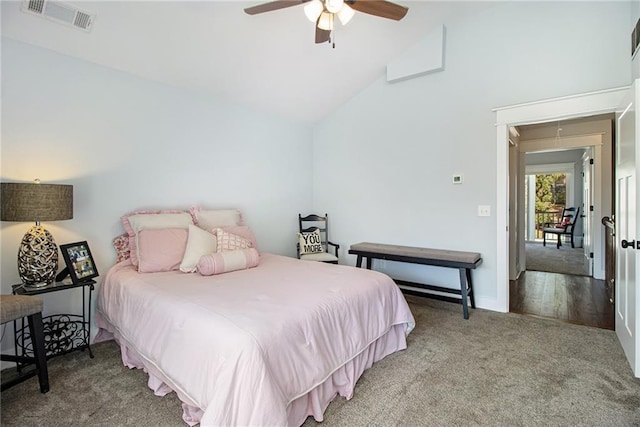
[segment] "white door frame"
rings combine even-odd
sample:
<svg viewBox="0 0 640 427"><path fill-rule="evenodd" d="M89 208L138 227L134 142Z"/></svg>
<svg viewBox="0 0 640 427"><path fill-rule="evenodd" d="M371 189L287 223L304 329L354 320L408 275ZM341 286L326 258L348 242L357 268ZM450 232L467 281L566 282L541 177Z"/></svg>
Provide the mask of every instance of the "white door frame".
<svg viewBox="0 0 640 427"><path fill-rule="evenodd" d="M497 108L493 110L496 114L497 146L497 197L496 201L497 249L497 295L496 308L501 311L509 312L509 211L509 127L513 126L571 119L581 117L615 112L629 87L623 87L600 91L509 106Z"/></svg>

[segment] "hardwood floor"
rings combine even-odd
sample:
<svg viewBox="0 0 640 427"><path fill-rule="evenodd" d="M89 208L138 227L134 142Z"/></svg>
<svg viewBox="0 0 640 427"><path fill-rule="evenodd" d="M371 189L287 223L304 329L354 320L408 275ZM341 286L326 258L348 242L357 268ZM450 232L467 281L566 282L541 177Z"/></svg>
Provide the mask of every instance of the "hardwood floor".
<svg viewBox="0 0 640 427"><path fill-rule="evenodd" d="M613 330L615 326L614 317L614 306L609 301L603 280L596 280L591 277L570 275L535 271L524 271L518 280L510 282L510 311L513 312L551 318L571 323Z"/></svg>

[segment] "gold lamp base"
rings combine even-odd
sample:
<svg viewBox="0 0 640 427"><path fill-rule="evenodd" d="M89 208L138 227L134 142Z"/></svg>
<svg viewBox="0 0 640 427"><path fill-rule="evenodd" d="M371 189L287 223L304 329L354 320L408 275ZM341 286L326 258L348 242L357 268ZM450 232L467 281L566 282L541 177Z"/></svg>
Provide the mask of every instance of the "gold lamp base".
<svg viewBox="0 0 640 427"><path fill-rule="evenodd" d="M26 286L35 287L41 287L54 282L56 273L58 268L58 249L54 239L50 232L39 225L35 225L28 230L21 242L18 254L18 265L19 275L22 281Z"/></svg>

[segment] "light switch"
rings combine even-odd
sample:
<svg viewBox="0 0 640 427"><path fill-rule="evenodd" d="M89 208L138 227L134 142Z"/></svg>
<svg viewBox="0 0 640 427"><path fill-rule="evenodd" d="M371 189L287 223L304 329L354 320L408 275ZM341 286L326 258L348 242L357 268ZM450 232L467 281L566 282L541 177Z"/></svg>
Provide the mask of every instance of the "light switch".
<svg viewBox="0 0 640 427"><path fill-rule="evenodd" d="M491 216L491 207L488 205L479 205L478 208L478 216L487 217Z"/></svg>

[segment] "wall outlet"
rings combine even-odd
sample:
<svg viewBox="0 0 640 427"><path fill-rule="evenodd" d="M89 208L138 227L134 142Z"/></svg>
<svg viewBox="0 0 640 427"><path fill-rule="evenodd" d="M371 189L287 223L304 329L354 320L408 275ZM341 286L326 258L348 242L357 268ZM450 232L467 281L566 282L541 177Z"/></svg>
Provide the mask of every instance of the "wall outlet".
<svg viewBox="0 0 640 427"><path fill-rule="evenodd" d="M491 216L491 207L488 205L479 205L478 208L478 216L487 217Z"/></svg>

